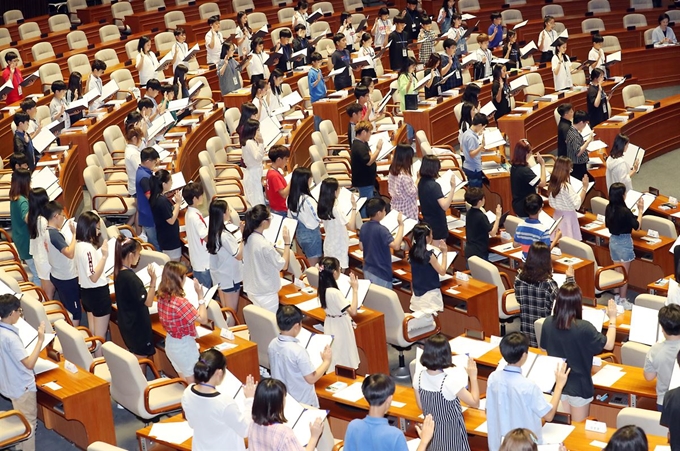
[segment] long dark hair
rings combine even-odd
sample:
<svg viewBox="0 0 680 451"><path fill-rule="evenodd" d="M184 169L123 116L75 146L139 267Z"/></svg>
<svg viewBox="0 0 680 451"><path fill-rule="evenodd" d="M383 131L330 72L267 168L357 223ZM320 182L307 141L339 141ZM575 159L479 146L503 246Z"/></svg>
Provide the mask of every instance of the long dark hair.
<svg viewBox="0 0 680 451"><path fill-rule="evenodd" d="M256 229L260 227L263 222L270 219L271 215L269 208L259 203L245 213L245 224L243 232L243 242L246 243L249 237Z"/></svg>
<svg viewBox="0 0 680 451"><path fill-rule="evenodd" d="M76 225L76 240L82 242L86 242L91 244L97 248L99 245L100 238L97 232L97 227L100 222L100 218L94 211L84 211L78 218Z"/></svg>
<svg viewBox="0 0 680 451"><path fill-rule="evenodd" d="M228 205L226 201L219 199L215 199L210 203L209 210L209 222L206 246L209 253L214 255L218 252L222 245L221 240L221 233L226 230L225 223L225 217L228 211Z"/></svg>
<svg viewBox="0 0 680 451"><path fill-rule="evenodd" d="M611 185L609 189L609 202L605 210L605 222L609 225L619 222L622 218L623 214L627 214L628 208L625 203L626 186L623 183L617 182Z"/></svg>
<svg viewBox="0 0 680 451"><path fill-rule="evenodd" d="M152 205L163 193L163 184L171 180L171 174L167 170L163 169L159 169L152 177L151 192L149 200Z"/></svg>
<svg viewBox="0 0 680 451"><path fill-rule="evenodd" d="M49 201L49 197L45 189L41 188L35 188L30 191L28 199L29 206L27 222L30 238L35 239L39 237L38 220L40 216L45 217L44 210L45 206Z"/></svg>
<svg viewBox="0 0 680 451"><path fill-rule="evenodd" d="M137 51L140 53L146 54L144 51L144 47L146 43L150 42L150 38L147 36L143 36L139 38L137 47Z"/></svg>
<svg viewBox="0 0 680 451"><path fill-rule="evenodd" d="M300 202L303 195L311 196L309 185L309 181L312 176L310 169L303 167L298 167L293 171L290 186L289 194L287 198L287 206L289 211L298 212Z"/></svg>
<svg viewBox="0 0 680 451"><path fill-rule="evenodd" d="M179 86L182 90L187 88L186 74L188 73L188 67L182 63L177 66L174 71L173 81L172 84Z"/></svg>
<svg viewBox="0 0 680 451"><path fill-rule="evenodd" d="M15 201L19 199L22 196L28 199L30 191L31 176L31 172L26 169L18 169L13 171L11 178L11 183L9 195L10 196L10 200Z"/></svg>
<svg viewBox="0 0 680 451"><path fill-rule="evenodd" d="M408 75L408 71L411 66L417 66L417 61L412 57L407 57L405 61L404 60L404 65L400 68L399 73L400 77L403 73L404 74Z"/></svg>
<svg viewBox="0 0 680 451"><path fill-rule="evenodd" d="M237 21L236 19L237 26L243 30L245 29L249 31L248 32L252 33L252 31L248 23L247 17L247 13L243 11L241 11L237 13ZM241 20L245 15L246 20L242 25Z"/></svg>
<svg viewBox="0 0 680 451"><path fill-rule="evenodd" d="M555 303L553 316L555 317L555 327L559 330L568 330L575 319L582 319L582 293L580 288L575 282L567 282L561 286L558 291Z"/></svg>
<svg viewBox="0 0 680 451"><path fill-rule="evenodd" d="M461 102L468 102L472 103L476 107L479 103L478 97L481 91L480 86L475 83L470 83L466 85L463 92Z"/></svg>
<svg viewBox="0 0 680 451"><path fill-rule="evenodd" d="M68 81L68 91L71 92L72 100L78 100L74 97L75 93L75 90L78 90L79 97L83 96L82 95L82 76L80 72L75 71L70 74Z"/></svg>
<svg viewBox="0 0 680 451"><path fill-rule="evenodd" d="M247 121L251 118L258 113L258 108L251 102L247 102L241 105L241 116L240 114L239 122L237 126L236 131L238 134L244 128Z"/></svg>
<svg viewBox="0 0 680 451"><path fill-rule="evenodd" d="M251 100L254 100L257 96L257 94L259 90L263 90L265 89L267 85L267 81L266 81L262 79L260 80L256 80L258 81L252 83L251 90Z"/></svg>
<svg viewBox="0 0 680 451"><path fill-rule="evenodd" d="M471 126L472 122L472 110L478 106L470 102L464 101L461 108L461 116L460 125L462 130L465 131Z"/></svg>
<svg viewBox="0 0 680 451"><path fill-rule="evenodd" d="M270 88L275 95L279 95L282 94L282 90L281 85L277 86L276 87L275 79L278 78L282 78L284 77L284 73L278 67L271 72L269 79L269 82Z"/></svg>
<svg viewBox="0 0 680 451"><path fill-rule="evenodd" d="M123 267L123 261L131 254L141 251L142 247L140 243L136 239L125 236L121 234L116 239L114 259L114 270L113 274L115 279Z"/></svg>
<svg viewBox="0 0 680 451"><path fill-rule="evenodd" d="M411 260L422 265L428 261L427 256L427 240L431 233L431 227L426 223L418 223L413 229L413 243L409 252L409 256Z"/></svg>
<svg viewBox="0 0 680 451"><path fill-rule="evenodd" d="M628 145L630 141L629 136L622 134L618 134L615 138L611 148L609 156L614 159L622 157L625 150L626 145Z"/></svg>
<svg viewBox="0 0 680 451"><path fill-rule="evenodd" d="M221 352L214 348L211 348L201 353L199 359L194 366L193 372L195 381L199 383L207 383L213 376L217 370L226 370L226 358Z"/></svg>
<svg viewBox="0 0 680 451"><path fill-rule="evenodd" d="M535 241L530 247L522 270L518 276L522 281L532 284L537 284L550 278L552 273L552 266L550 250L549 246L541 241Z"/></svg>
<svg viewBox="0 0 680 451"><path fill-rule="evenodd" d="M647 437L644 430L638 426L632 425L627 425L620 428L613 434L604 450L605 451L645 451L649 450Z"/></svg>
<svg viewBox="0 0 680 451"><path fill-rule="evenodd" d="M284 413L284 402L287 392L286 386L282 381L271 378L266 378L261 380L257 385L253 401L252 410L252 418L254 423L259 425L266 426L274 424L287 422Z"/></svg>
<svg viewBox="0 0 680 451"><path fill-rule="evenodd" d="M570 175L573 164L569 158L564 156L559 156L556 161L549 182L548 191L554 198L558 195L563 185L568 184L570 179Z"/></svg>
<svg viewBox="0 0 680 451"><path fill-rule="evenodd" d="M245 146L248 140L254 139L255 136L260 125L259 121L251 118L247 120L243 128L239 133L239 141L241 146Z"/></svg>
<svg viewBox="0 0 680 451"><path fill-rule="evenodd" d="M403 172L411 177L411 170L413 162L413 158L414 154L413 149L410 145L402 144L398 144L395 151L394 157L389 168L389 174L397 176Z"/></svg>
<svg viewBox="0 0 680 451"><path fill-rule="evenodd" d="M337 283L334 276L334 272L340 270L340 265L338 260L333 257L323 257L319 264L318 292L320 303L323 309L327 308L326 295L327 288L338 288Z"/></svg>
<svg viewBox="0 0 680 451"><path fill-rule="evenodd" d="M332 177L329 177L323 180L321 184L319 197L317 205L317 213L319 218L323 220L334 220L333 210L336 200L336 195L339 185L338 180Z"/></svg>

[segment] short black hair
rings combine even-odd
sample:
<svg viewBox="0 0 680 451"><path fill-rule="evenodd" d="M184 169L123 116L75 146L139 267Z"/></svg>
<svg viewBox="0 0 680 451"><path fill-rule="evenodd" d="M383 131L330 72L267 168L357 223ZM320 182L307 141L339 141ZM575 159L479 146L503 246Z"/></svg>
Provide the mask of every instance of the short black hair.
<svg viewBox="0 0 680 451"><path fill-rule="evenodd" d="M427 177L435 179L438 178L441 167L441 161L436 156L432 155L425 155L422 159L420 168L419 173L421 177Z"/></svg>
<svg viewBox="0 0 680 451"><path fill-rule="evenodd" d="M22 100L20 104L20 108L25 112L27 112L38 105L37 104L32 98L27 98L23 100Z"/></svg>
<svg viewBox="0 0 680 451"><path fill-rule="evenodd" d="M15 125L18 125L25 122L29 121L30 119L27 113L21 111L17 111L14 115L13 120Z"/></svg>
<svg viewBox="0 0 680 451"><path fill-rule="evenodd" d="M562 117L567 113L573 109L573 107L571 103L566 103L562 104L557 107L557 111L559 116Z"/></svg>
<svg viewBox="0 0 680 451"><path fill-rule="evenodd" d="M445 49L446 49L457 46L456 45L456 41L450 38L446 38L443 43L444 50Z"/></svg>
<svg viewBox="0 0 680 451"><path fill-rule="evenodd" d="M281 38L291 38L292 36L292 35L291 31L287 29L284 29L280 31L279 36Z"/></svg>
<svg viewBox="0 0 680 451"><path fill-rule="evenodd" d="M295 26L294 31L297 32L301 30L306 30L306 26L304 24L300 23L299 23Z"/></svg>
<svg viewBox="0 0 680 451"><path fill-rule="evenodd" d="M474 207L485 197L484 192L482 188L474 187L469 187L464 196L465 203L466 202Z"/></svg>
<svg viewBox="0 0 680 451"><path fill-rule="evenodd" d="M9 158L9 163L12 170L14 170L18 164L20 166L26 164L28 164L28 159L26 154L22 153L13 153Z"/></svg>
<svg viewBox="0 0 680 451"><path fill-rule="evenodd" d="M543 200L541 196L535 193L530 193L524 200L524 205L525 211L528 215L532 216L538 214L543 206Z"/></svg>
<svg viewBox="0 0 680 451"><path fill-rule="evenodd" d="M146 85L146 89L153 89L159 91L163 88L159 80L155 78L152 78L147 81Z"/></svg>
<svg viewBox="0 0 680 451"><path fill-rule="evenodd" d="M388 398L394 394L395 390L395 383L388 374L376 373L366 377L362 383L362 392L370 407L371 406L379 406L385 403Z"/></svg>
<svg viewBox="0 0 680 451"><path fill-rule="evenodd" d="M140 110L140 111L145 108L152 109L153 109L154 105L153 101L149 98L148 97L144 97L139 100L137 106L138 110Z"/></svg>
<svg viewBox="0 0 680 451"><path fill-rule="evenodd" d="M476 113L473 119L472 120L472 124L470 125L480 125L487 126L489 122L488 118L485 114L481 113Z"/></svg>
<svg viewBox="0 0 680 451"><path fill-rule="evenodd" d="M280 305L276 313L277 326L279 327L280 331L289 331L297 324L301 323L303 318L302 312L297 306L293 305Z"/></svg>
<svg viewBox="0 0 680 451"><path fill-rule="evenodd" d="M160 159L160 156L158 152L155 148L151 147L147 147L143 149L142 149L140 153L140 161L143 163L147 161Z"/></svg>
<svg viewBox="0 0 680 451"><path fill-rule="evenodd" d="M670 23L670 16L666 13L661 13L658 18L658 23L660 24L663 20L667 19Z"/></svg>
<svg viewBox="0 0 680 451"><path fill-rule="evenodd" d="M658 313L658 317L659 323L666 334L674 336L680 335L680 305L676 304L670 304L661 308Z"/></svg>
<svg viewBox="0 0 680 451"><path fill-rule="evenodd" d="M91 67L92 71L99 70L106 70L107 66L105 62L101 60L97 59L95 59L92 63Z"/></svg>
<svg viewBox="0 0 680 451"><path fill-rule="evenodd" d="M43 210L44 215L47 220L51 220L55 216L63 211L64 209L62 205L56 201L49 201L45 206Z"/></svg>
<svg viewBox="0 0 680 451"><path fill-rule="evenodd" d="M492 14L491 12L490 18L492 21L498 18L502 18L502 17L501 13L497 12L493 12Z"/></svg>
<svg viewBox="0 0 680 451"><path fill-rule="evenodd" d="M508 364L515 364L519 362L524 354L528 352L530 342L527 336L520 332L511 332L503 337L499 345L500 351L502 356Z"/></svg>
<svg viewBox="0 0 680 451"><path fill-rule="evenodd" d="M435 371L444 369L452 366L451 348L448 339L443 334L439 333L427 338L420 361L423 366L429 370Z"/></svg>
<svg viewBox="0 0 680 451"><path fill-rule="evenodd" d="M13 294L4 294L0 296L0 318L4 319L10 316L14 311L18 310L21 306L20 300Z"/></svg>
<svg viewBox="0 0 680 451"><path fill-rule="evenodd" d="M604 42L604 38L600 35L598 34L594 34L592 37L592 42L595 43L602 43Z"/></svg>
<svg viewBox="0 0 680 451"><path fill-rule="evenodd" d="M313 52L310 58L311 62L322 61L324 58L322 54L318 52L314 51L316 52Z"/></svg>
<svg viewBox="0 0 680 451"><path fill-rule="evenodd" d="M280 145L276 145L271 148L268 153L269 159L273 162L281 158L281 159L285 158L290 157L290 150L286 146Z"/></svg>
<svg viewBox="0 0 680 451"><path fill-rule="evenodd" d="M178 27L173 32L173 34L175 37L179 36L187 34L186 33L184 28Z"/></svg>
<svg viewBox="0 0 680 451"><path fill-rule="evenodd" d="M369 92L368 87L363 85L358 85L354 90L355 97L358 99L365 96L369 94Z"/></svg>
<svg viewBox="0 0 680 451"><path fill-rule="evenodd" d="M405 24L406 22L405 17L401 14L398 15L393 18L393 23L396 24Z"/></svg>
<svg viewBox="0 0 680 451"><path fill-rule="evenodd" d="M341 33L338 33L334 35L332 39L335 46L336 45L341 41L341 40L345 38L345 35Z"/></svg>
<svg viewBox="0 0 680 451"><path fill-rule="evenodd" d="M65 91L67 88L66 84L61 80L55 80L51 85L51 89L52 93L56 93L58 91Z"/></svg>
<svg viewBox="0 0 680 451"><path fill-rule="evenodd" d="M204 190L202 184L191 181L182 189L182 195L187 204L191 206L194 202L194 198L199 197L204 194Z"/></svg>
<svg viewBox="0 0 680 451"><path fill-rule="evenodd" d="M578 110L574 113L573 124L577 124L581 122L587 122L589 119L587 112L586 112L582 110Z"/></svg>
<svg viewBox="0 0 680 451"><path fill-rule="evenodd" d="M12 51L5 53L5 60L8 64L15 59L19 58L18 54Z"/></svg>
<svg viewBox="0 0 680 451"><path fill-rule="evenodd" d="M368 200L366 204L366 213L369 218L373 218L378 213L385 210L387 205L384 199L380 197L376 197Z"/></svg>
<svg viewBox="0 0 680 451"><path fill-rule="evenodd" d="M362 112L363 108L362 106L356 103L351 103L346 109L347 114L350 118L355 114Z"/></svg>
<svg viewBox="0 0 680 451"><path fill-rule="evenodd" d="M211 26L215 23L219 22L220 20L220 16L218 15L214 15L210 17L209 17L207 21L208 25Z"/></svg>
<svg viewBox="0 0 680 451"><path fill-rule="evenodd" d="M252 411L252 418L254 423L259 425L266 426L279 423L286 423L287 421L284 415L284 401L287 393L287 389L284 383L278 379L268 378L263 378L257 385L253 400Z"/></svg>
<svg viewBox="0 0 680 451"><path fill-rule="evenodd" d="M432 23L432 19L428 15L424 15L421 20L421 24L425 25L426 24L430 24Z"/></svg>

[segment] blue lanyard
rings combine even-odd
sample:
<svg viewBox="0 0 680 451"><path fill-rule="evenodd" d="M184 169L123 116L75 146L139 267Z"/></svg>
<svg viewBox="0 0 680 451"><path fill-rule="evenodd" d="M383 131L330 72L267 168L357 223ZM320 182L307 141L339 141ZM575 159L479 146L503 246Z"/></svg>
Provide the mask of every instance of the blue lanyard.
<svg viewBox="0 0 680 451"><path fill-rule="evenodd" d="M8 327L2 323L0 323L0 327L4 329L8 330L14 333L18 336L19 336L19 334L15 329Z"/></svg>

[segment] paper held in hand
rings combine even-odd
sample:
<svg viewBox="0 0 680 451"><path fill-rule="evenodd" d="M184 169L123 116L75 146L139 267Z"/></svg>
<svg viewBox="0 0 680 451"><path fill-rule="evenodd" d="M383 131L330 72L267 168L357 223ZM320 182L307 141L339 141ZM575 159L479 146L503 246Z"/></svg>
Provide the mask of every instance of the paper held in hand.
<svg viewBox="0 0 680 451"><path fill-rule="evenodd" d="M510 82L510 90L513 92L518 91L529 86L528 80L525 74L515 79Z"/></svg>
<svg viewBox="0 0 680 451"><path fill-rule="evenodd" d="M632 170L635 166L636 161L639 165L636 172L639 172L642 163L646 152L645 150L631 143L629 143L627 147L622 156L628 165L629 169Z"/></svg>
<svg viewBox="0 0 680 451"><path fill-rule="evenodd" d="M392 235L396 235L398 228L398 220L399 212L393 208L384 218L380 221L381 225L385 226ZM417 224L417 221L406 217L403 214L402 216L404 224L403 236L407 235Z"/></svg>
<svg viewBox="0 0 680 451"><path fill-rule="evenodd" d="M451 190L451 178L454 177L455 183L454 192L462 188L467 185L467 181L461 180L452 170L448 170L442 174L435 180L440 186L442 190L442 194L447 197Z"/></svg>
<svg viewBox="0 0 680 451"><path fill-rule="evenodd" d="M291 218L284 218L280 215L272 214L269 227L263 231L263 236L269 241L274 244L277 249L284 249L284 244L291 244L289 243L284 243L283 234L283 228L287 226L291 243L294 237L297 227L298 221Z"/></svg>
<svg viewBox="0 0 680 451"><path fill-rule="evenodd" d="M559 365L563 364L565 359L544 355L539 355L532 352L527 352L527 359L521 369L522 373L525 377L538 385L542 392L547 393L551 393L556 381L555 372ZM504 369L507 365L505 360L501 359L498 365L498 369Z"/></svg>
<svg viewBox="0 0 680 451"><path fill-rule="evenodd" d="M636 305L632 306L629 336L629 340L635 342L644 344L651 346L660 341L664 340L664 336L658 321L658 310Z"/></svg>
<svg viewBox="0 0 680 451"><path fill-rule="evenodd" d="M572 187L577 194L581 194L580 193L583 188L583 184L582 180L580 180L572 176L570 176L570 183ZM595 182L589 182L586 192L589 192L592 188L594 186Z"/></svg>
<svg viewBox="0 0 680 451"><path fill-rule="evenodd" d="M488 150L489 149L493 149L497 147L504 146L506 142L501 132L498 128L494 127L487 127L484 131L484 148Z"/></svg>
<svg viewBox="0 0 680 451"><path fill-rule="evenodd" d="M392 151L395 147L392 143L388 132L379 132L371 135L368 142L371 152L376 152L378 142L382 140L382 146L380 152L377 157L375 161L381 161L387 157Z"/></svg>
<svg viewBox="0 0 680 451"><path fill-rule="evenodd" d="M300 345L306 349L313 367L317 368L324 362L321 356L326 346L331 346L333 340L333 336L313 333L303 327L297 337Z"/></svg>
<svg viewBox="0 0 680 451"><path fill-rule="evenodd" d="M494 105L492 101L488 101L479 111L479 113L488 116L492 114L496 111L496 107Z"/></svg>
<svg viewBox="0 0 680 451"><path fill-rule="evenodd" d="M532 40L530 43L520 48L520 54L522 59L526 59L529 56L534 52L538 50L536 43Z"/></svg>
<svg viewBox="0 0 680 451"><path fill-rule="evenodd" d="M649 208L654 201L656 197L649 193L642 193L638 191L634 190L630 190L626 192L625 201L627 207L631 210L634 215L638 215L637 203L640 198L644 199L643 200L643 214Z"/></svg>

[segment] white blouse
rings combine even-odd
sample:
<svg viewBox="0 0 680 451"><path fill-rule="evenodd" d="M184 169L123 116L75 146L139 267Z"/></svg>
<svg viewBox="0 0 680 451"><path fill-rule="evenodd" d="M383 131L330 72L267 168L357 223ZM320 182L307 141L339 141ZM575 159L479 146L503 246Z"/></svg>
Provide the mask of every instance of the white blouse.
<svg viewBox="0 0 680 451"><path fill-rule="evenodd" d="M551 61L552 68L556 68L558 64L562 66L557 74L553 71L554 81L554 87L556 91L558 91L569 88L573 87L573 84L571 74L571 63L567 56L567 61L565 61L563 55L558 56L554 54Z"/></svg>
<svg viewBox="0 0 680 451"><path fill-rule="evenodd" d="M153 78L157 68L159 64L154 52L150 51L148 54L138 53L136 57L136 65L139 64L142 59L144 60L142 67L139 71L139 77L141 85L145 85L147 81Z"/></svg>

